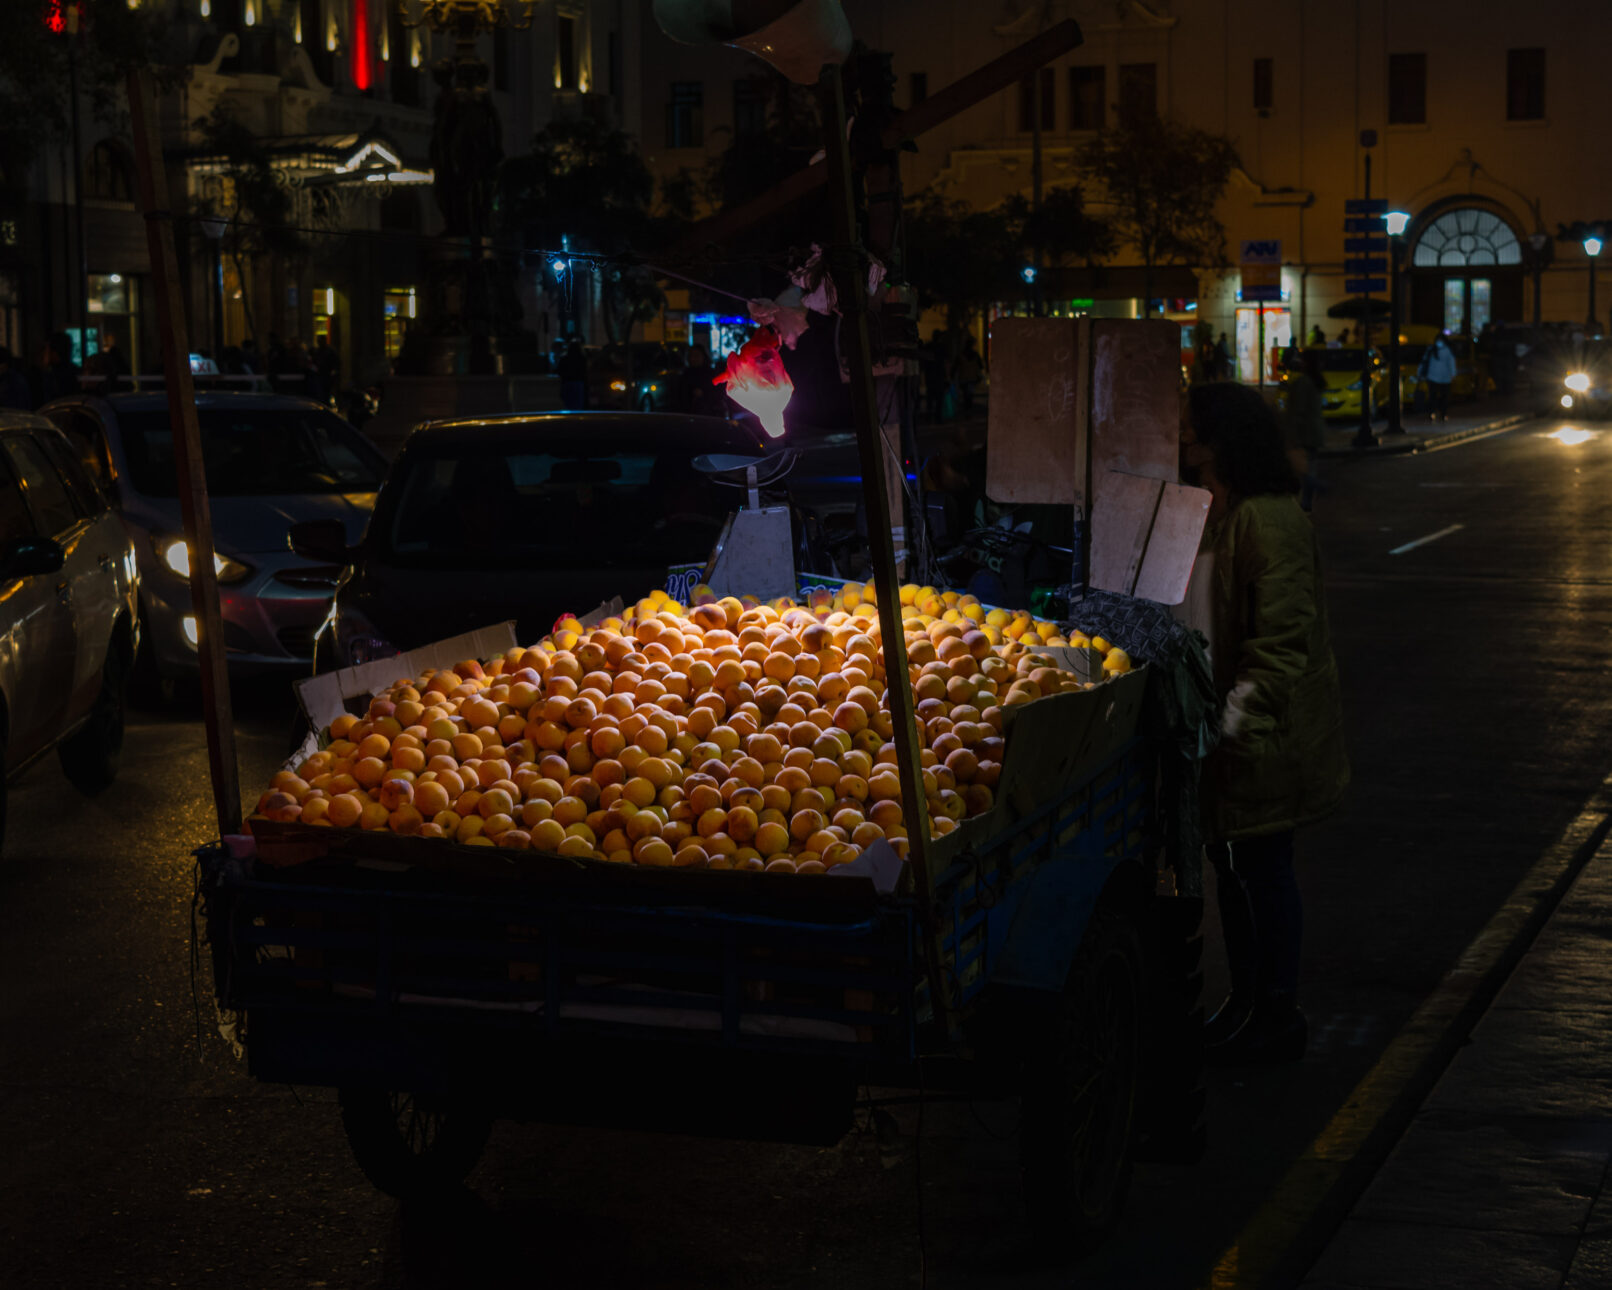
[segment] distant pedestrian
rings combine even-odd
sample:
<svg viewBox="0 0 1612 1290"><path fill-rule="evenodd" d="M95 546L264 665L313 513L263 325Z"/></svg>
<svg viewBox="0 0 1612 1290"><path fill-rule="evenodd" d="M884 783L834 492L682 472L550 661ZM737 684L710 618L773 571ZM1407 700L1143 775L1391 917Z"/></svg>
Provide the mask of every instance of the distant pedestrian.
<svg viewBox="0 0 1612 1290"><path fill-rule="evenodd" d="M340 387L340 357L329 341L328 335L321 335L318 339L311 358L313 368L317 376L318 392L316 396L321 402L331 403Z"/></svg>
<svg viewBox="0 0 1612 1290"><path fill-rule="evenodd" d="M562 408L566 410L585 410L587 406L587 361L580 342L572 339L557 364Z"/></svg>
<svg viewBox="0 0 1612 1290"><path fill-rule="evenodd" d="M1309 333L1307 344L1311 347L1324 347L1327 343L1326 334L1318 324L1313 324Z"/></svg>
<svg viewBox="0 0 1612 1290"><path fill-rule="evenodd" d="M78 393L80 388L80 369L72 360L72 342L68 333L59 331L50 335L41 353L41 405L55 399Z"/></svg>
<svg viewBox="0 0 1612 1290"><path fill-rule="evenodd" d="M1213 495L1204 542L1210 573L1209 651L1218 695L1224 703L1220 742L1203 766L1202 811L1206 850L1215 870L1218 903L1231 981L1229 996L1205 1027L1209 1060L1225 1065L1297 1061L1307 1046L1308 1028L1297 1001L1303 910L1293 866L1295 831L1335 810L1349 780L1338 675L1328 628L1317 535L1293 497L1299 488L1274 412L1257 391L1235 384L1197 386L1189 392L1182 451L1188 469Z"/></svg>
<svg viewBox="0 0 1612 1290"><path fill-rule="evenodd" d="M1299 505L1306 511L1311 510L1314 496L1319 486L1318 459L1326 441L1322 399L1325 383L1319 355L1312 351L1306 354L1287 380L1283 430L1288 455L1301 482Z"/></svg>
<svg viewBox="0 0 1612 1290"><path fill-rule="evenodd" d="M1429 390L1430 419L1436 421L1447 421L1450 388L1457 371L1457 361L1444 332L1440 333L1424 353L1419 365L1417 374L1420 379L1426 382Z"/></svg>
<svg viewBox="0 0 1612 1290"><path fill-rule="evenodd" d="M1350 330L1346 327L1340 331L1336 339L1331 343L1330 347L1335 348L1342 348L1349 347L1350 343Z"/></svg>
<svg viewBox="0 0 1612 1290"><path fill-rule="evenodd" d="M1215 343L1214 350L1215 369L1216 379L1223 380L1231 379L1232 371L1232 360L1226 332L1222 331Z"/></svg>
<svg viewBox="0 0 1612 1290"><path fill-rule="evenodd" d="M26 374L16 362L9 348L0 345L0 408L27 411L33 408L32 394Z"/></svg>
<svg viewBox="0 0 1612 1290"><path fill-rule="evenodd" d="M964 416L972 412L976 387L984 374L985 366L972 335L968 335L963 351L956 360L955 376L961 396Z"/></svg>

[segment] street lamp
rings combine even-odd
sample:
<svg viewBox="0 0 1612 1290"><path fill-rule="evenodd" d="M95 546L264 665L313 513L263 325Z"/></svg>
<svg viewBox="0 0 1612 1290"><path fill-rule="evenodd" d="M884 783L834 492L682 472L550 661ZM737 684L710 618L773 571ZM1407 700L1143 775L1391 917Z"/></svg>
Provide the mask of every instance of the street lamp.
<svg viewBox="0 0 1612 1290"><path fill-rule="evenodd" d="M1407 212L1391 211L1385 217L1385 224L1390 242L1389 395L1388 422L1384 433L1400 434L1405 433L1401 418L1401 383L1399 333L1400 316L1401 264L1404 234L1412 218Z"/></svg>
<svg viewBox="0 0 1612 1290"><path fill-rule="evenodd" d="M1587 324L1593 336L1598 331L1596 300L1596 261L1603 247L1602 239L1593 233L1583 238L1582 245L1589 262L1589 284Z"/></svg>

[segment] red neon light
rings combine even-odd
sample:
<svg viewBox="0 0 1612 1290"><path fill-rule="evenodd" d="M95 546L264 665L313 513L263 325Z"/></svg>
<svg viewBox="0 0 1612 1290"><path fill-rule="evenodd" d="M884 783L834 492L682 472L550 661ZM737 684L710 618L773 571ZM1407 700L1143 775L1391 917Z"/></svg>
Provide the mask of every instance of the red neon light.
<svg viewBox="0 0 1612 1290"><path fill-rule="evenodd" d="M351 68L352 79L355 87L360 90L369 90L373 83L373 66L372 62L369 0L352 0L353 19L352 24L353 41Z"/></svg>

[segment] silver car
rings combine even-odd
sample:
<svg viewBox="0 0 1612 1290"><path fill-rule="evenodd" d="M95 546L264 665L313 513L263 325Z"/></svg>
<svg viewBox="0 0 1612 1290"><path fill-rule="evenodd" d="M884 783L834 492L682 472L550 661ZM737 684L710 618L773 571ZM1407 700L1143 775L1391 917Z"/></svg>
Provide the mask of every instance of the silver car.
<svg viewBox="0 0 1612 1290"><path fill-rule="evenodd" d="M364 530L388 463L367 439L321 404L289 396L203 392L196 397L205 460L227 657L233 674L311 668L315 635L326 616L339 569L314 564L291 553L288 526L308 520L337 520L355 545ZM168 407L163 394L140 393L59 399L40 411L61 429L116 506L135 546L141 572L140 611L147 652L141 663L163 679L178 679L198 670L197 637L189 586L190 561L182 530Z"/></svg>
<svg viewBox="0 0 1612 1290"><path fill-rule="evenodd" d="M0 841L4 837L6 780L55 747L68 778L85 793L98 793L114 779L123 737L124 691L138 645L138 573L133 545L104 496L79 465L67 443L49 422L35 415L0 411L0 762Z"/></svg>

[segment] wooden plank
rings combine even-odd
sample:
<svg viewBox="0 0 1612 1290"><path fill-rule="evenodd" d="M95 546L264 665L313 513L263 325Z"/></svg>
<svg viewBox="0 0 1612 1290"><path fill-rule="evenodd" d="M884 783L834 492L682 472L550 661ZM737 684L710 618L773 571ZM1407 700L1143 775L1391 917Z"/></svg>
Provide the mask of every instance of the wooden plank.
<svg viewBox="0 0 1612 1290"><path fill-rule="evenodd" d="M1179 478L1180 359L1180 326L1169 321L1097 320L1092 323L1091 478L1100 482L1111 471L1172 481Z"/></svg>
<svg viewBox="0 0 1612 1290"><path fill-rule="evenodd" d="M1000 318L991 326L992 381L988 408L987 495L996 502L1082 505L1086 495L1085 382L1082 378L1082 326L1077 320L1056 318Z"/></svg>
<svg viewBox="0 0 1612 1290"><path fill-rule="evenodd" d="M1183 602L1194 565L1210 501L1209 491L1141 476L1112 473L1097 485L1092 527L1091 586L1171 605Z"/></svg>
<svg viewBox="0 0 1612 1290"><path fill-rule="evenodd" d="M1133 595L1167 605L1177 605L1184 601L1201 541L1211 499L1208 490L1166 483L1162 491L1151 534L1134 588Z"/></svg>
<svg viewBox="0 0 1612 1290"><path fill-rule="evenodd" d="M160 124L150 70L131 67L127 83L136 153L136 174L140 209L145 219L154 297L156 302L183 530L191 553L190 595L198 626L200 675L209 762L218 826L221 836L239 832L241 824L240 787L217 582L213 563L214 547L197 414L189 364L189 348L166 174L163 165Z"/></svg>

